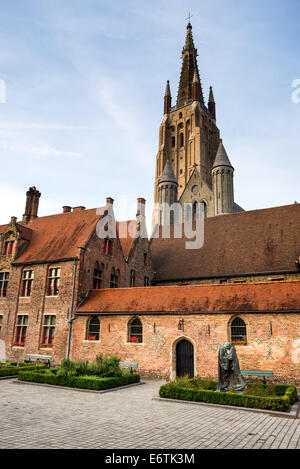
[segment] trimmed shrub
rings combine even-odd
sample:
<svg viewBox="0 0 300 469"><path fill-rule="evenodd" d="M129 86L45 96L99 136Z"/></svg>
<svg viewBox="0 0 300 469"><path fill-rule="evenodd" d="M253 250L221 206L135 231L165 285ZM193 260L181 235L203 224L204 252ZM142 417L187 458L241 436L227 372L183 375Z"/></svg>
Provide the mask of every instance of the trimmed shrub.
<svg viewBox="0 0 300 469"><path fill-rule="evenodd" d="M224 393L203 389L186 388L167 384L162 386L160 389L159 394L161 398L165 398L198 402L202 402L218 404L270 410L279 411L288 411L297 398L297 390L294 386L286 387L284 396L278 397L265 397L237 394L232 392Z"/></svg>
<svg viewBox="0 0 300 469"><path fill-rule="evenodd" d="M103 390L126 385L140 382L140 376L136 374L125 374L119 377L113 377L101 378L86 376L71 376L55 374L51 372L41 373L37 373L29 371L20 373L18 379L21 381L40 383L84 389L97 390Z"/></svg>
<svg viewBox="0 0 300 469"><path fill-rule="evenodd" d="M26 370L31 371L36 370L34 371L44 370L47 366L42 364L38 365L30 364L26 365L27 364L17 367L18 366L14 366L7 368L0 368L0 378L3 377L15 376L19 374L21 372L28 371Z"/></svg>

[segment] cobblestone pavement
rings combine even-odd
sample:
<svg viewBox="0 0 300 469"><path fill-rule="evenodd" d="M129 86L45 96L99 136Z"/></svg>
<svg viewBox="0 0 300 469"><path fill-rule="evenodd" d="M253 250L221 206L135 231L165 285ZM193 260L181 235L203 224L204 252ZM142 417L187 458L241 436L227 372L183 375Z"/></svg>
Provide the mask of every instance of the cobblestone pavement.
<svg viewBox="0 0 300 469"><path fill-rule="evenodd" d="M247 411L155 401L152 397L157 397L161 382L149 381L143 385L102 394L90 393L25 384L16 384L12 380L0 381L0 449L29 448L45 448L164 449L211 449L215 448L274 449L300 448L300 419L281 418Z"/></svg>

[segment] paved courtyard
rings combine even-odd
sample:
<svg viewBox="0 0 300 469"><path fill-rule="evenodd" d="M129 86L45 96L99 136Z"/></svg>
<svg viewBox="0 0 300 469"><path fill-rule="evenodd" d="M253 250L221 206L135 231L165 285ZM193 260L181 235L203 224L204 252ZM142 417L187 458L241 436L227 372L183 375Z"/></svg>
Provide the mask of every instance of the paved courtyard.
<svg viewBox="0 0 300 469"><path fill-rule="evenodd" d="M1 414L0 449L29 448L58 448L133 449L186 449L239 448L250 449L269 448L273 449L300 448L300 418L295 420L245 411L156 401L151 399L157 396L161 382L148 381L143 385L102 394L90 393L25 384L17 384L10 380L0 381L0 410Z"/></svg>

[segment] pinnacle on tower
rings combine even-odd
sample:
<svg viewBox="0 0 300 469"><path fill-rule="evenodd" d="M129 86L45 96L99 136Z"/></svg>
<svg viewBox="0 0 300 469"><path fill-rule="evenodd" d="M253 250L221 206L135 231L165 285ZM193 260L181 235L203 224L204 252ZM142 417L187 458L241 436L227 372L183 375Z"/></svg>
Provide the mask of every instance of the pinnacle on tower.
<svg viewBox="0 0 300 469"><path fill-rule="evenodd" d="M216 119L216 105L215 101L212 87L210 87L209 99L208 104L208 109L212 116L215 121Z"/></svg>
<svg viewBox="0 0 300 469"><path fill-rule="evenodd" d="M220 142L216 157L213 167L213 169L220 166L227 166L233 168L233 167L230 161L224 146L223 143L222 139L221 138Z"/></svg>
<svg viewBox="0 0 300 469"><path fill-rule="evenodd" d="M178 184L173 170L172 165L169 159L167 159L163 172L162 176L160 180L160 184L164 182L169 182Z"/></svg>
<svg viewBox="0 0 300 469"><path fill-rule="evenodd" d="M164 99L164 114L168 113L170 111L172 103L172 100L170 86L169 79L167 82L165 94Z"/></svg>
<svg viewBox="0 0 300 469"><path fill-rule="evenodd" d="M182 106L193 99L192 93L193 83L195 72L199 82L199 100L204 106L204 100L202 88L199 73L197 62L197 50L194 45L193 37L192 32L192 27L190 22L187 27L187 33L185 45L182 52L182 61L183 59L180 81L178 92L177 101L177 106Z"/></svg>

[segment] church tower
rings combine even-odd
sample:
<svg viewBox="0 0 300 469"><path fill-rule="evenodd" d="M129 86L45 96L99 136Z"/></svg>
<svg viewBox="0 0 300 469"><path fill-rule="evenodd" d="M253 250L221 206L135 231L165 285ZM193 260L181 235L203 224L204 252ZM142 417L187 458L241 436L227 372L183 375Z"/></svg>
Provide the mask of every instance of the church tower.
<svg viewBox="0 0 300 469"><path fill-rule="evenodd" d="M154 194L154 204L161 203L165 184L165 169L170 175L171 171L174 177L172 184L177 183L177 200L181 205L183 214L182 220L190 218L191 213L197 213L197 204L203 204L206 217L243 210L233 202L233 174L234 170L227 155L227 162L223 166L218 163L224 161L226 152L220 139L220 132L216 123L216 103L212 87L210 87L207 106L205 102L197 60L198 54L194 44L191 23L187 27L186 40L182 52L182 64L176 103L172 106L171 82L167 81L164 99L164 114L159 133L159 146L156 161L156 168ZM161 217L155 216L156 223L161 224ZM218 152L220 158L216 157Z"/></svg>
<svg viewBox="0 0 300 469"><path fill-rule="evenodd" d="M168 158L172 165L173 171L178 183L178 197L180 198L196 166L204 181L208 184L212 184L211 172L219 144L219 130L216 125L215 114L215 101L206 108L197 61L197 50L194 43L191 23L187 27L186 41L182 51L182 66L176 104L172 107L171 87L168 80L164 100L164 115L159 134L159 148L156 160L155 195L155 202L158 202L158 185Z"/></svg>

